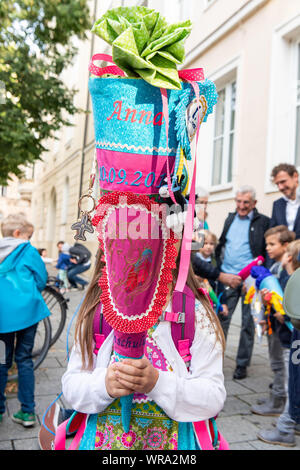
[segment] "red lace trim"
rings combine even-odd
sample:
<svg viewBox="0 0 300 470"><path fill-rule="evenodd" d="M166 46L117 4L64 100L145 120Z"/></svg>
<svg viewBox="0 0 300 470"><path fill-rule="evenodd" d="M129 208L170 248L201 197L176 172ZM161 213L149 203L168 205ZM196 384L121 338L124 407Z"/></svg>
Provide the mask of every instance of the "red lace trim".
<svg viewBox="0 0 300 470"><path fill-rule="evenodd" d="M161 273L156 295L154 297L153 306L146 316L140 319L128 320L118 315L111 302L106 265L104 265L101 278L99 279L98 284L101 288L102 292L100 299L103 305L103 313L106 320L114 329L127 333L138 333L147 330L156 323L166 302L168 291L168 285L173 279L173 275L172 271L176 266L177 251L174 245L177 241L172 231L170 231L170 238L164 240L166 244L164 261L161 268ZM113 205L118 205L121 198L126 197L126 205L141 205L151 212L156 214L152 209L159 208L159 204L150 199L144 195L139 195L119 191L119 192L108 193L101 197L96 208L96 213L92 220L92 224L96 227L99 234L98 238L102 250L104 253L104 245L102 237L102 223L107 213L107 209ZM160 214L160 223L168 230L163 219L162 221L161 213L156 212Z"/></svg>

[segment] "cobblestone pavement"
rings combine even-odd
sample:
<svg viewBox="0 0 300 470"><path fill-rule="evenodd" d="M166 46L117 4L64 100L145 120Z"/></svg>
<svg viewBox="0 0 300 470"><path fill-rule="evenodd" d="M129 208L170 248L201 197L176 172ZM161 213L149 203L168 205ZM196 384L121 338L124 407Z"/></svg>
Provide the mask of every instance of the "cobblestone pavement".
<svg viewBox="0 0 300 470"><path fill-rule="evenodd" d="M248 378L238 381L233 380L232 376L235 366L235 361L240 329L239 307L233 317L228 337L224 366L224 371L227 393L227 397L224 408L220 414L217 421L219 429L228 441L232 450L300 450L300 436L296 436L297 447L289 448L269 445L257 439L257 432L262 429L271 427L277 418L254 415L250 412L250 406L259 399L268 396L269 388L272 378L268 360L267 343L265 337L262 344L255 344L251 365L248 370ZM83 296L83 292L72 292L66 295L70 298L66 327L63 334L50 350L45 360L36 372L36 387L35 391L36 411L38 418L38 426L26 429L11 420L11 416L20 408L16 393L9 393L7 397L7 411L0 426L0 450L39 450L37 436L44 412L61 391L61 377L67 365L66 340L67 328L74 313ZM72 344L75 321L74 320L70 329L69 344Z"/></svg>

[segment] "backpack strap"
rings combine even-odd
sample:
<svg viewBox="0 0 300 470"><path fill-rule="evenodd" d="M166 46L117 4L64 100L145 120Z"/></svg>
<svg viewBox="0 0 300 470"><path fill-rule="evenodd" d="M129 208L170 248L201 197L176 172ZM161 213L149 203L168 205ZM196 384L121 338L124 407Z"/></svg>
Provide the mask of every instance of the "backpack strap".
<svg viewBox="0 0 300 470"><path fill-rule="evenodd" d="M57 428L56 431L54 443L54 450L66 450L66 435L67 431L73 432L76 431L76 434L71 443L68 450L77 450L79 446L82 437L86 428L87 422L89 415L84 413L77 412L75 411L70 418L61 423Z"/></svg>
<svg viewBox="0 0 300 470"><path fill-rule="evenodd" d="M106 338L110 333L112 329L112 328L106 321L103 314L103 307L101 302L100 301L96 309L93 322L93 335L95 343L95 347L93 352L97 355L103 343Z"/></svg>
<svg viewBox="0 0 300 470"><path fill-rule="evenodd" d="M186 365L189 369L191 358L190 348L191 348L193 342L195 331L195 297L191 289L186 286L185 287L183 292L175 291L173 294L172 311L170 316L166 311L165 320L170 318L171 324L171 334L176 348Z"/></svg>

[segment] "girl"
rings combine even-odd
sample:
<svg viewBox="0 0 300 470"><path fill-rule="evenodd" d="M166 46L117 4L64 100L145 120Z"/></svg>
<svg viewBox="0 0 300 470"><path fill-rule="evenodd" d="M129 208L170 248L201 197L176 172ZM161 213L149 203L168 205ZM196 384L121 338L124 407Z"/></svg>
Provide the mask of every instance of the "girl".
<svg viewBox="0 0 300 470"><path fill-rule="evenodd" d="M97 357L93 352L93 321L100 294L98 283L103 265L102 254L99 249L94 275L78 316L75 332L75 344L72 351L67 370L62 379L63 394L70 405L76 410L90 415L87 428L79 448L105 450L110 449L149 450L186 449L198 449L191 422L207 420L217 415L223 407L226 395L222 370L224 345L224 338L221 327L208 299L198 291L198 284L190 266L187 283L195 296L195 335L191 350L192 357L189 372L184 362L177 352L171 334L170 321L160 321L148 331L144 358L137 360L126 359L121 362L112 362L113 332L106 338ZM121 424L119 398L134 393L130 431L125 433ZM177 264L165 308L171 312L172 296L176 282L180 257L178 255Z"/></svg>
<svg viewBox="0 0 300 470"><path fill-rule="evenodd" d="M201 260L215 267L216 267L217 263L215 257L215 251L218 241L217 236L209 230L203 230L199 233L202 233L204 237L204 242L203 246L196 254ZM223 286L218 281L214 281L205 279L204 280L198 277L201 286L202 286L210 292L211 288L218 296L222 291L222 295L220 296L220 300L222 300L222 304L221 314L224 316L228 316L228 308L226 302L226 294Z"/></svg>

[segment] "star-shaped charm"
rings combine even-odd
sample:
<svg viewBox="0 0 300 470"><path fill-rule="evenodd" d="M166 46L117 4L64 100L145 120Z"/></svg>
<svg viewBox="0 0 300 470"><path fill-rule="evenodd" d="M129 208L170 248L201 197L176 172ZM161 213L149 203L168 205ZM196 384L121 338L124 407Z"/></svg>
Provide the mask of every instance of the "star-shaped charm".
<svg viewBox="0 0 300 470"><path fill-rule="evenodd" d="M84 212L82 216L81 220L78 221L71 226L71 229L77 231L76 235L74 237L75 240L79 240L86 241L86 238L84 234L86 232L93 233L94 229L91 223L91 221L88 213Z"/></svg>

